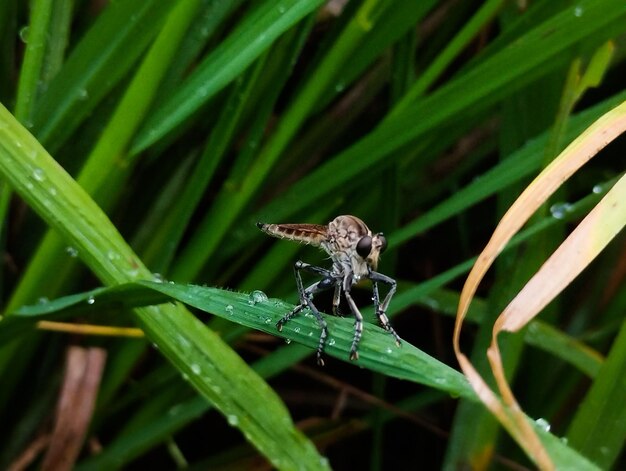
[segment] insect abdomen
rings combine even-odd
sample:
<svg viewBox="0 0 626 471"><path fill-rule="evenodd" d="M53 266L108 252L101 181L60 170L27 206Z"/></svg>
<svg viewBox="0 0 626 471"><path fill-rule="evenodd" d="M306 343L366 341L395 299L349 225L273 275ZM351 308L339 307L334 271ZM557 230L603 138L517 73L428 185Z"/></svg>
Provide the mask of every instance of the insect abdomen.
<svg viewBox="0 0 626 471"><path fill-rule="evenodd" d="M266 233L274 237L290 240L311 245L318 246L327 238L327 226L311 224L269 224L257 222L257 227Z"/></svg>

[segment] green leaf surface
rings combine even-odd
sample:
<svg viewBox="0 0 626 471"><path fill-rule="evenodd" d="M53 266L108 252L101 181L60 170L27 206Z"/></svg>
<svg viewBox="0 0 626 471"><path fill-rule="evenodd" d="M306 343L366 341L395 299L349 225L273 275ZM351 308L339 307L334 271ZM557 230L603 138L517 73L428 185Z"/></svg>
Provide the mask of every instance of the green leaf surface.
<svg viewBox="0 0 626 471"><path fill-rule="evenodd" d="M194 307L249 327L275 335L280 335L289 341L295 341L313 349L317 348L320 331L315 319L309 314L297 317L285 325L281 333L277 332L276 322L294 307L275 299L269 300L259 291L247 294L200 286L142 281L135 284L104 288L38 305L23 307L10 317L22 317L32 321L33 316L51 316L51 312L57 311L55 315L67 317L66 309L75 308L83 312L85 307L95 305L106 310L122 305L127 296L132 300L131 308L144 295L146 304L155 302L154 291ZM399 349L395 344L393 338L379 326L367 325L359 349L359 359L355 364L392 376L424 384L447 392L455 396L461 396L474 399L474 395L463 375L406 342ZM330 356L348 359L353 336L353 322L349 319L328 317L329 338L325 352Z"/></svg>

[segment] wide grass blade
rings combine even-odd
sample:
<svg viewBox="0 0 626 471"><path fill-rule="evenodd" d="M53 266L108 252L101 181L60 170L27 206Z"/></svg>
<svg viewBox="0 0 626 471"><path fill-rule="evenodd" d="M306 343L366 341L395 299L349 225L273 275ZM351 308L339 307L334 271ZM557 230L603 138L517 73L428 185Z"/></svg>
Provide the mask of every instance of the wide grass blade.
<svg viewBox="0 0 626 471"><path fill-rule="evenodd" d="M238 427L250 442L278 468L326 469L328 465L318 454L314 447L294 426L287 410L271 388L217 335L208 329L180 305L165 304L158 307L137 308L133 311L135 320L139 322L148 337L197 390L215 405L233 426ZM45 221L58 231L78 252L79 256L105 284L112 285L152 276L128 246L108 219L91 199L4 107L0 107L0 171L13 187Z"/></svg>
<svg viewBox="0 0 626 471"><path fill-rule="evenodd" d="M283 337L288 341L295 341L313 349L317 348L319 329L313 316L304 314L293 319L284 326L282 333L276 330L275 323L294 306L275 299L269 299L262 292L240 293L215 288L146 281L138 281L131 284L99 289L49 302L44 305L26 306L14 313L12 317L24 317L31 321L41 315L48 315L55 311L60 315L66 315L74 309L83 311L86 304L93 308L106 309L111 306L122 306L126 297L130 297L132 303L140 302L144 295L146 302L155 302L154 291L197 308L252 328ZM390 376L426 385L457 397L462 397L476 401L476 397L461 374L406 342L398 349L393 339L387 332L376 326L368 325L359 348L359 360L354 363L365 368ZM353 336L353 326L350 320L327 316L329 336L326 354L347 361ZM562 441L546 432L537 431L556 464L564 469L596 469L592 465L565 445Z"/></svg>

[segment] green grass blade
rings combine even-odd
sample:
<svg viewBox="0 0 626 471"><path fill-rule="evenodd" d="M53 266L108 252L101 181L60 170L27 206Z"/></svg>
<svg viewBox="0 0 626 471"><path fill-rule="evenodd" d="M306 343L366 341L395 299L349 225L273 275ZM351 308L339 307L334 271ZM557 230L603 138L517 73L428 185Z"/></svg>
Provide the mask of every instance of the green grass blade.
<svg viewBox="0 0 626 471"><path fill-rule="evenodd" d="M131 152L136 153L146 148L172 130L242 72L284 32L322 4L321 0L283 0L279 2L260 3L258 8L247 15L237 28L196 70L180 89L173 95L157 110L136 139Z"/></svg>
<svg viewBox="0 0 626 471"><path fill-rule="evenodd" d="M233 426L237 426L251 443L278 468L291 468L324 469L328 466L320 457L312 444L294 426L284 405L269 386L217 335L208 329L180 305L167 304L157 307L138 308L134 310L134 319L141 325L147 336L200 393L215 405ZM81 258L104 284L112 285L152 276L97 205L47 153L4 107L0 107L0 172L27 203L49 224L77 249Z"/></svg>
<svg viewBox="0 0 626 471"><path fill-rule="evenodd" d="M428 89L439 77L450 64L475 36L493 17L502 6L504 0L487 0L458 34L449 42L445 50L435 58L431 64L407 92L400 103L395 106L392 112L388 115L387 119L397 114L408 106L425 93Z"/></svg>
<svg viewBox="0 0 626 471"><path fill-rule="evenodd" d="M173 0L130 0L111 3L72 52L64 65L41 98L33 117L34 131L40 141L51 151L57 150L69 136L82 122L102 99L123 78L152 39L173 4Z"/></svg>
<svg viewBox="0 0 626 471"><path fill-rule="evenodd" d="M49 312L58 301L60 309L82 308L90 300L93 307L106 303L123 303L124 296L130 291L136 300L152 291L164 294L189 305L252 328L295 341L313 349L317 347L319 328L312 315L298 316L286 324L282 332L277 332L275 324L293 306L257 293L245 294L215 288L144 281L138 281L127 286L96 290L72 296L71 301L63 298L51 302L44 306L31 306L23 308L13 316L36 316L38 312ZM367 325L359 350L360 358L355 364L394 377L424 384L456 396L477 400L463 375L406 342L399 349L389 334L377 326ZM347 360L353 335L353 326L351 320L326 316L330 334L326 350L327 355ZM541 436L557 466L570 469L596 469L557 438L544 431Z"/></svg>
<svg viewBox="0 0 626 471"><path fill-rule="evenodd" d="M626 20L626 5L610 0L586 2L579 7L585 9L585 22L580 22L572 7L531 31L525 36L426 98L393 118L295 184L278 199L267 205L257 217L262 220L288 220L290 216L340 188L349 188L371 169L392 164L392 159L387 158L397 150L470 109L476 111L492 105L505 94L510 94L541 72L547 73L546 64L551 61L555 64L567 58L566 51L574 44L590 35L597 35L606 30L607 36L612 32L610 26Z"/></svg>
<svg viewBox="0 0 626 471"><path fill-rule="evenodd" d="M146 56L87 160L77 179L79 184L106 209L110 208L119 195L115 190L132 169L132 162L128 158L126 151L130 141L143 119L156 95L160 80L166 72L169 64L188 26L199 8L199 0L183 0L172 11L149 52ZM74 263L61 263L64 257L64 242L55 231L49 230L34 254L26 272L14 292L9 307L15 306L33 299L35 290L41 290L40 286L47 286L47 292L39 295L54 296L71 275L76 267ZM58 271L54 281L49 281L49 269L56 265L62 265L63 269Z"/></svg>
<svg viewBox="0 0 626 471"><path fill-rule="evenodd" d="M613 466L624 446L626 438L626 408L622 406L626 388L626 322L624 322L603 365L600 370L590 390L587 394L574 418L567 435L572 447L578 450L587 456L603 469L609 469Z"/></svg>
<svg viewBox="0 0 626 471"><path fill-rule="evenodd" d="M31 5L31 20L28 28L26 49L19 79L17 98L15 108L15 116L28 127L32 126L32 115L38 92L43 84L41 80L43 66L49 35L49 27L55 2L47 0L34 0Z"/></svg>

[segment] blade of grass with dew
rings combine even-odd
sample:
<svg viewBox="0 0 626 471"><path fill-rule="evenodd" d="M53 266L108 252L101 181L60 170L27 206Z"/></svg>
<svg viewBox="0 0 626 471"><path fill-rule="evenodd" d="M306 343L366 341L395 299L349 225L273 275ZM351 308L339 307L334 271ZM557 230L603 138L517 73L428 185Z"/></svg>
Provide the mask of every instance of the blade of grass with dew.
<svg viewBox="0 0 626 471"><path fill-rule="evenodd" d="M95 198L105 209L109 208L118 196L112 189L114 181L124 178L132 167L125 153L127 147L135 131L142 121L156 95L157 89L161 78L167 70L170 61L177 51L177 47L199 7L199 0L184 0L172 9L160 33L130 84L117 108L88 158L77 180L81 186ZM36 250L26 271L14 292L9 307L21 304L32 298L37 291L42 295L40 286L47 286L47 292L43 295L54 296L75 267L73 263L62 263L61 259L66 257L63 240L55 231L49 230ZM58 271L54 281L49 280L50 266L63 266L62 271Z"/></svg>
<svg viewBox="0 0 626 471"><path fill-rule="evenodd" d="M153 0L129 0L122 2L113 2L98 18L96 22L73 50L68 59L41 98L33 117L33 130L40 141L52 152L58 150L68 137L82 122L109 91L124 77L155 35L174 2L170 0L161 1Z"/></svg>
<svg viewBox="0 0 626 471"><path fill-rule="evenodd" d="M446 47L433 61L395 107L386 119L389 119L400 112L425 93L428 89L439 77L468 44L493 18L504 2L501 0L488 0L481 6L475 14L449 43Z"/></svg>
<svg viewBox="0 0 626 471"><path fill-rule="evenodd" d="M248 13L231 34L196 70L185 82L154 114L137 137L130 153L140 152L161 138L188 117L217 92L234 79L274 42L282 34L322 4L321 0L283 0L272 3L260 3L254 11Z"/></svg>
<svg viewBox="0 0 626 471"><path fill-rule="evenodd" d="M55 2L44 0L34 0L30 6L30 22L28 28L26 48L20 74L14 113L17 119L28 127L32 126L32 117L34 106L40 87L43 65L49 37L49 29Z"/></svg>
<svg viewBox="0 0 626 471"><path fill-rule="evenodd" d="M140 297L144 291L153 290L200 309L262 331L301 343L312 349L316 348L318 340L315 335L308 335L319 330L316 322L310 315L295 317L279 334L275 328L275 323L291 307L281 301L256 297L246 294L213 288L138 280L122 289L138 289ZM387 332L376 326L369 326L360 346L360 359L355 363L373 371L378 371L387 375L427 385L460 397L475 398L463 376L456 371L405 342L399 349ZM347 359L353 335L353 327L350 320L327 316L330 335L326 355ZM566 469L573 466L577 469L596 469L581 456L577 454L556 437L544 432L541 437L556 463ZM107 291L99 289L81 294L84 299L73 298L74 306L82 304L88 299L93 299L92 308L100 303L98 297ZM27 311L32 315L42 306L28 306L14 314L18 316ZM64 309L71 309L67 301L63 300ZM108 290L120 292L120 288L114 287ZM109 302L114 298L110 293ZM123 298L116 301L123 302ZM49 307L43 309L48 312Z"/></svg>
<svg viewBox="0 0 626 471"><path fill-rule="evenodd" d="M159 92L163 98L172 94L181 83L197 61L201 60L201 53L209 44L226 20L243 4L246 0L223 0L219 1L209 0L203 0L201 9L194 22L190 25L188 33L180 45L178 53L172 62L167 74L164 78Z"/></svg>
<svg viewBox="0 0 626 471"><path fill-rule="evenodd" d="M314 447L294 426L285 407L269 386L255 373L225 343L180 305L165 304L158 307L137 308L133 311L135 320L140 323L148 338L158 345L159 349L199 392L217 407L233 426L237 426L251 443L277 467L305 467L311 469L326 469L327 465L318 454ZM76 247L82 259L105 284L112 285L152 276L120 236L116 229L91 199L4 107L0 107L0 171L20 196L47 222ZM109 253L115 253L118 257L109 257Z"/></svg>
<svg viewBox="0 0 626 471"><path fill-rule="evenodd" d="M167 70L169 62L176 52L176 48L199 7L199 0L183 0L171 10L157 38L126 91L113 116L106 126L94 148L88 157L78 179L79 184L96 198L105 208L109 208L118 195L112 189L114 180L122 179L130 171L131 165L125 161L125 149L155 96L160 79ZM79 266L76 259L68 259L64 248L66 244L57 231L49 230L36 250L26 270L14 291L8 306L9 310L16 306L40 296L55 296ZM14 356L10 349L3 349L0 369L4 370ZM34 348L35 342L30 342L25 346L20 347L20 357L28 357L25 349ZM49 275L51 267L55 267L56 276L51 280ZM10 384L5 384L5 389L10 390ZM104 184L106 191L101 190Z"/></svg>
<svg viewBox="0 0 626 471"><path fill-rule="evenodd" d="M339 65L334 78L331 82L327 91L316 106L315 111L319 111L338 95L348 88L364 71L373 66L378 59L383 55L388 48L401 38L403 34L414 34L415 25L420 23L437 2L432 0L416 2L409 0L396 0L391 8L387 8L381 14L375 25L363 39L359 47Z"/></svg>

